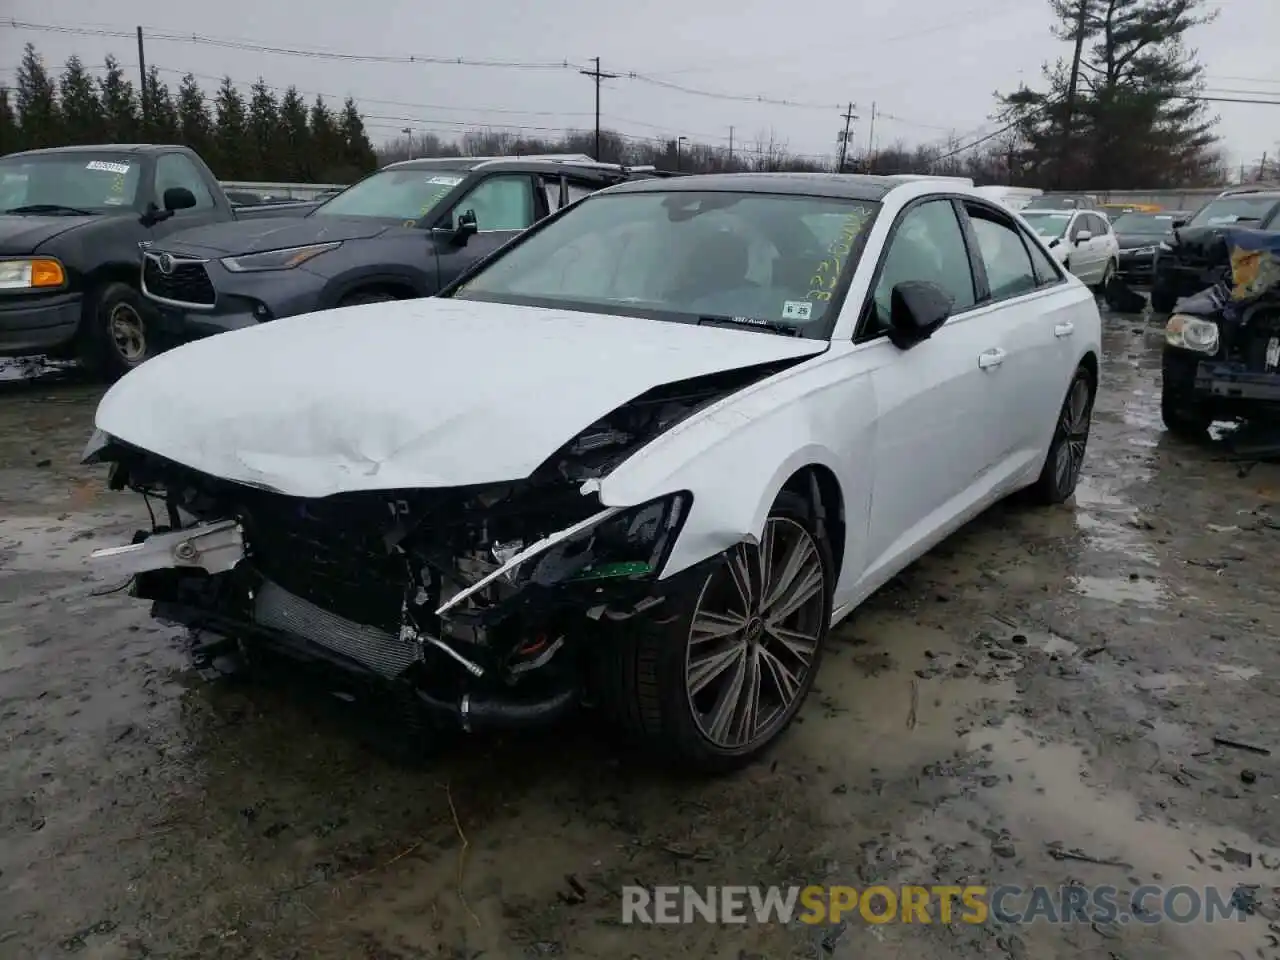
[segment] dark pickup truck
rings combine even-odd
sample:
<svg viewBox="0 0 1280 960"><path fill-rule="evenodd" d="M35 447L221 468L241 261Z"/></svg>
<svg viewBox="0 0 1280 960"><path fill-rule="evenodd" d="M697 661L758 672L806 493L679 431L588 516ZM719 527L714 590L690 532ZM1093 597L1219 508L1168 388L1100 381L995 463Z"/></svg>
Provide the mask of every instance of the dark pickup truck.
<svg viewBox="0 0 1280 960"><path fill-rule="evenodd" d="M270 204L259 207L232 206L207 165L190 149L179 146L147 144L59 147L0 156L0 356L44 355L79 358L113 379L140 363L157 351L153 308L139 293L143 246L187 228L256 217L302 215L313 209L316 203Z"/></svg>

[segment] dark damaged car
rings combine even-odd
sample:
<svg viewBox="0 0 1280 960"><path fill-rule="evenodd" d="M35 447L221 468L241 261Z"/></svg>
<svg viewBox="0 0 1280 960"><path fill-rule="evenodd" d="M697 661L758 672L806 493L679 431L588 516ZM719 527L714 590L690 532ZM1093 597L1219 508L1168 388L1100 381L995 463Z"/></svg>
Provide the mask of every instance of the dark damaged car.
<svg viewBox="0 0 1280 960"><path fill-rule="evenodd" d="M526 228L565 205L611 184L652 175L651 168L628 169L589 161L507 158L447 158L403 161L380 170L319 205L307 216L213 225L180 233L148 247L142 270L142 291L158 307L166 330L178 339L190 339L329 308L430 296Z"/></svg>
<svg viewBox="0 0 1280 960"><path fill-rule="evenodd" d="M327 310L206 339L164 354L123 379L101 400L86 458L110 463L110 486L138 491L156 505L155 523L131 544L96 551L97 565L128 577L159 617L244 643L335 662L422 711L468 728L549 720L587 702L604 709L635 736L700 769L722 769L751 759L785 730L812 686L828 631L896 573L986 507L1024 488L1044 503L1062 503L1075 488L1088 439L1101 336L1097 302L1011 211L957 181L800 174L738 174L629 182L598 192L545 219L438 297ZM990 330L1019 331L993 349Z"/></svg>
<svg viewBox="0 0 1280 960"><path fill-rule="evenodd" d="M1204 439L1213 420L1240 420L1280 422L1280 233L1237 228L1224 230L1211 254L1215 263L1225 264L1224 279L1211 288L1179 301L1167 323L1162 362L1162 413L1166 426L1173 432L1191 439Z"/></svg>
<svg viewBox="0 0 1280 960"><path fill-rule="evenodd" d="M1152 310L1162 313L1172 312L1179 298L1194 295L1222 280L1225 263L1220 251L1223 238L1231 228L1280 230L1280 190L1250 190L1246 192L1227 192L1208 203L1184 224L1176 225L1173 238L1157 244L1151 295Z"/></svg>

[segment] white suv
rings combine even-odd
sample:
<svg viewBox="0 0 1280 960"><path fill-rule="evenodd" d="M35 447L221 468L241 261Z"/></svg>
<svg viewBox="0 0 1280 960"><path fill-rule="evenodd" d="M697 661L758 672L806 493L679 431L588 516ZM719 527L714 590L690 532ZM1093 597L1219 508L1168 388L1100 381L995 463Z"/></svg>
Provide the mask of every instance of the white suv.
<svg viewBox="0 0 1280 960"><path fill-rule="evenodd" d="M1119 244L1106 215L1098 211L1042 209L1031 208L1021 211L1022 216L1033 230L1044 240L1059 263L1086 283L1100 290L1104 288L1118 268Z"/></svg>

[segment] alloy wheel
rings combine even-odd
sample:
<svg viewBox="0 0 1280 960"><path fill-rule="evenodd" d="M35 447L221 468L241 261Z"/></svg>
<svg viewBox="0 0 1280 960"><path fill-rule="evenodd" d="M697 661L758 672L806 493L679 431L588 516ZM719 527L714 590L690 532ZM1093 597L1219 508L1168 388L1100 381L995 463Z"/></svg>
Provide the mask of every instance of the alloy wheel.
<svg viewBox="0 0 1280 960"><path fill-rule="evenodd" d="M145 326L140 315L130 304L121 302L113 306L108 317L107 325L111 340L121 358L128 364L136 364L145 358L147 348Z"/></svg>
<svg viewBox="0 0 1280 960"><path fill-rule="evenodd" d="M1077 482L1083 464L1091 423L1091 391L1088 379L1081 375L1073 383L1061 413L1057 431L1058 439L1055 456L1055 480L1059 490L1065 492L1073 490Z"/></svg>
<svg viewBox="0 0 1280 960"><path fill-rule="evenodd" d="M740 544L723 567L708 578L697 601L688 639L686 662L686 688L690 707L699 731L716 747L739 752L768 739L789 719L804 691L826 626L826 571L824 557L811 533L800 523L787 517L769 517L760 544Z"/></svg>

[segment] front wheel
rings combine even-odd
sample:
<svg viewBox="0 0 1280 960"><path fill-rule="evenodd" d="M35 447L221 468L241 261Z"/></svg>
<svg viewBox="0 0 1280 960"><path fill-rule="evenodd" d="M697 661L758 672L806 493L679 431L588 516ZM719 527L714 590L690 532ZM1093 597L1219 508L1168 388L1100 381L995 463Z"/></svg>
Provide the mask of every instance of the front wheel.
<svg viewBox="0 0 1280 960"><path fill-rule="evenodd" d="M1101 279L1094 289L1096 293L1104 293L1115 275L1117 267L1115 260L1109 260L1106 265Z"/></svg>
<svg viewBox="0 0 1280 960"><path fill-rule="evenodd" d="M722 564L694 576L669 602L675 605L663 615L631 627L613 652L614 708L627 731L679 764L706 773L724 772L746 764L773 744L791 722L813 684L831 618L834 565L826 538L804 499L784 491L771 509L760 544L743 543L729 552Z"/></svg>
<svg viewBox="0 0 1280 960"><path fill-rule="evenodd" d="M112 281L91 294L86 304L85 325L82 331L81 357L91 367L110 380L114 380L140 365L156 353L150 312L139 293L126 283Z"/></svg>
<svg viewBox="0 0 1280 960"><path fill-rule="evenodd" d="M1086 367L1082 366L1077 369L1064 400L1042 471L1029 492L1034 501L1045 505L1062 504L1074 494L1082 468L1091 426L1091 417L1095 394L1094 376Z"/></svg>

